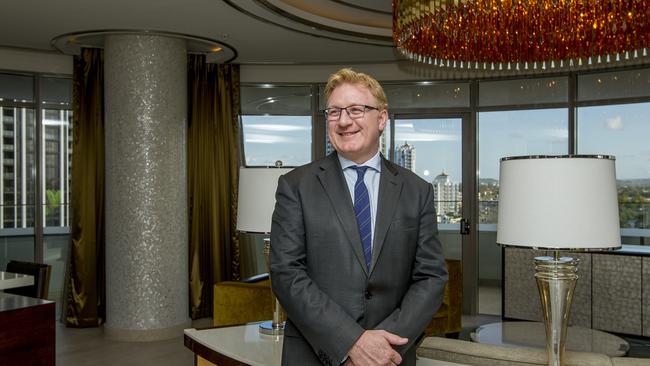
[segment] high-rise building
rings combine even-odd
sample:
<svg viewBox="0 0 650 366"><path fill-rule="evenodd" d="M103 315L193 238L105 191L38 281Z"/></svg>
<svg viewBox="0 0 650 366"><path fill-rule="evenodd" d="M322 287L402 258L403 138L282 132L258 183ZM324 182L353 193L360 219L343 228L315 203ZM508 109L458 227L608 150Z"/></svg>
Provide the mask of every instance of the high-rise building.
<svg viewBox="0 0 650 366"><path fill-rule="evenodd" d="M3 176L0 182L0 228L24 228L33 226L34 220L34 180L32 172L34 167L34 110L28 108L6 107L0 107L0 118L2 129L2 138L0 142L0 161L2 165Z"/></svg>
<svg viewBox="0 0 650 366"><path fill-rule="evenodd" d="M415 147L406 142L397 149L395 157L395 163L411 171L415 172L415 167L416 151Z"/></svg>
<svg viewBox="0 0 650 366"><path fill-rule="evenodd" d="M434 190L434 198L438 222L456 222L461 216L461 203L462 199L461 184L452 182L448 174L443 170L439 175L435 177L432 183Z"/></svg>
<svg viewBox="0 0 650 366"><path fill-rule="evenodd" d="M380 142L379 151L384 157L389 158L388 154L387 156L388 146L387 138L387 134L384 130L384 134L383 132L380 137Z"/></svg>
<svg viewBox="0 0 650 366"><path fill-rule="evenodd" d="M35 130L35 114L32 108L4 107L0 106L0 126L2 130L0 141L0 158L3 174L0 184L0 228L28 228L34 226L35 212L35 191L36 187L34 146ZM43 218L45 226L67 226L69 222L69 213L67 203L69 199L69 188L72 137L71 132L71 110L52 110L44 109L42 153L44 158L42 177L45 183L41 195L45 205Z"/></svg>

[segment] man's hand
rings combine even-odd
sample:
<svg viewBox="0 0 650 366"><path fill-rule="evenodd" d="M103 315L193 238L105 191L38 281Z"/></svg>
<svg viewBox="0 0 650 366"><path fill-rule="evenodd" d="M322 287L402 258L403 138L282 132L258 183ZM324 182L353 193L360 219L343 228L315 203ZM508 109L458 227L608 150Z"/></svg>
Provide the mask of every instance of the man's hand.
<svg viewBox="0 0 650 366"><path fill-rule="evenodd" d="M348 353L349 357L348 361L350 361L356 366L391 366L400 364L402 359L399 353L393 349L393 345L403 345L407 343L408 339L400 337L394 334L381 330L366 330L356 342Z"/></svg>

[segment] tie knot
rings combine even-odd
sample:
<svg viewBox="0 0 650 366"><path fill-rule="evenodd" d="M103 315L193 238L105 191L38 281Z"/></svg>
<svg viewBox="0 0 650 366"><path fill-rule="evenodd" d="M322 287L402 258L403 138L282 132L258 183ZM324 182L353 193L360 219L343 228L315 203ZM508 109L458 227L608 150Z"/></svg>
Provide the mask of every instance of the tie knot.
<svg viewBox="0 0 650 366"><path fill-rule="evenodd" d="M356 170L357 174L358 174L358 178L363 178L367 169L370 167L366 166L351 166L352 169Z"/></svg>

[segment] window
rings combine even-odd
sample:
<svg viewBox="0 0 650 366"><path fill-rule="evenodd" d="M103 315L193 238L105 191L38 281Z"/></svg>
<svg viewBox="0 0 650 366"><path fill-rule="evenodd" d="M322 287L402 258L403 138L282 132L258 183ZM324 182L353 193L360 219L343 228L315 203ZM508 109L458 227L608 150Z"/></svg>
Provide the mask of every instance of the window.
<svg viewBox="0 0 650 366"><path fill-rule="evenodd" d="M506 111L482 112L478 113L479 167L479 224L496 224L497 215L499 167L501 157L525 155L560 155L568 153L568 126L566 109L545 109Z"/></svg>
<svg viewBox="0 0 650 366"><path fill-rule="evenodd" d="M2 129L2 138L0 142L0 161L2 161L2 170L3 174L0 187L0 204L2 208L0 212L0 224L2 229L33 228L35 214L34 207L35 199L34 152L35 113L33 108L0 105L0 114Z"/></svg>
<svg viewBox="0 0 650 366"><path fill-rule="evenodd" d="M461 258L461 249L465 243L458 232L463 200L470 205L464 207L478 210L478 231L477 252L462 257L466 265L478 264L477 283L479 298L466 298L470 303L475 301L481 314L501 314L502 249L496 243L496 229L500 159L507 156L528 155L605 154L616 156L622 239L624 244L650 245L650 149L647 142L650 131L650 68L627 68L620 71L573 73L552 76L463 81L431 82L426 81L382 83L389 102L389 122L380 141L380 150L386 157L411 170L434 185L439 226L439 237L448 258ZM242 88L242 105L246 164L274 165L269 155L279 156L298 165L311 161L310 150L316 156L333 151L326 138L326 124L319 110L325 108L323 84L307 86L257 86ZM462 195L463 177L476 178L477 190L466 196ZM303 158L297 160L281 153L292 148ZM319 90L318 97L312 97L309 90ZM312 145L311 136L318 138L317 143ZM291 146L280 147L283 141Z"/></svg>
<svg viewBox="0 0 650 366"><path fill-rule="evenodd" d="M0 142L0 160L3 174L0 182L0 268L4 268L9 260L42 261L52 266L49 297L60 304L63 292L64 274L69 242L69 211L72 134L72 117L71 106L72 84L70 78L44 76L39 74L16 74L0 73L0 124L2 131ZM35 236L36 229L43 232L42 241ZM37 227L39 212L42 216L41 226ZM37 191L41 196L40 205L37 199ZM43 253L43 258L36 258L37 253ZM40 172L40 182L36 178ZM40 150L40 156L35 153ZM39 101L35 96L40 95Z"/></svg>
<svg viewBox="0 0 650 366"><path fill-rule="evenodd" d="M647 140L650 135L650 125L645 117L650 115L650 103L638 103L632 104L580 107L577 112L578 154L601 154L614 155L616 159L616 171L618 191L620 223L624 244L646 244L647 237L650 237L650 147Z"/></svg>
<svg viewBox="0 0 650 366"><path fill-rule="evenodd" d="M648 143L650 128L647 117L650 113L650 69L635 69L578 75L577 89L576 130L576 152L582 154L601 154L614 155L616 159L616 169L618 192L620 225L623 244L648 245L650 241L650 150Z"/></svg>
<svg viewBox="0 0 650 366"><path fill-rule="evenodd" d="M242 113L241 118L243 142L243 153L246 166L275 166L277 161L281 161L283 166L297 166L305 164L312 160L312 110L311 103L312 97L311 86L243 86L241 94Z"/></svg>
<svg viewBox="0 0 650 366"><path fill-rule="evenodd" d="M395 156L394 161L399 165L414 172L422 178L433 185L437 217L438 223L459 223L461 218L462 188L462 166L461 162L462 150L461 138L462 128L462 118L441 118L401 119L397 118L395 122Z"/></svg>
<svg viewBox="0 0 650 366"><path fill-rule="evenodd" d="M42 152L44 165L42 202L45 206L44 211L44 225L48 227L69 227L69 207L71 172L70 173L72 153L71 149L72 143L72 114L70 110L60 109L62 110L44 109L43 114L43 145Z"/></svg>

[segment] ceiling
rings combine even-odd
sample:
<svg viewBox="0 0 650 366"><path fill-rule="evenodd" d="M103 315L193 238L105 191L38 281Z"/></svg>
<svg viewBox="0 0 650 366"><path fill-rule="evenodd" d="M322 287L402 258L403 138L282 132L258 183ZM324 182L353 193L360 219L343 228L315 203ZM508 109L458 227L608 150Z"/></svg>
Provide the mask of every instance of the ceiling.
<svg viewBox="0 0 650 366"><path fill-rule="evenodd" d="M80 45L101 45L101 35L113 32L144 31L173 34L219 44L225 49L220 55L231 62L245 64L327 64L392 62L400 59L390 38L392 23L391 0L154 0L22 0L2 2L3 17L0 23L0 47L6 47L70 53L74 49L66 47L73 34L96 36L77 39Z"/></svg>

